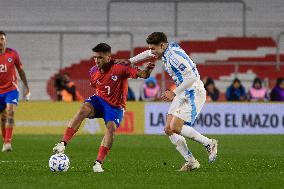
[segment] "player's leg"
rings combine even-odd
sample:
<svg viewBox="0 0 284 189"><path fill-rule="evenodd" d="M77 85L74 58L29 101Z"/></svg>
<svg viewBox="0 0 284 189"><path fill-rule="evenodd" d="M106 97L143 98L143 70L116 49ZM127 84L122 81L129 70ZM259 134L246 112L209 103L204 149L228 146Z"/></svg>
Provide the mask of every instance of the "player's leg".
<svg viewBox="0 0 284 189"><path fill-rule="evenodd" d="M205 92L202 91L204 90L189 90L191 91L187 91L188 103L183 103L175 113L175 115L172 120L171 124L171 128L175 133L180 134L204 145L207 150L209 154L209 162L213 162L216 159L217 155L217 140L213 139L210 139L205 136L201 134L193 128L191 126L193 125L196 118L200 112L205 102Z"/></svg>
<svg viewBox="0 0 284 189"><path fill-rule="evenodd" d="M8 152L12 151L12 148L11 143L13 134L14 124L14 115L16 108L16 106L17 105L8 103L6 109L7 114L7 119L5 127L5 135L4 142L2 150L2 152Z"/></svg>
<svg viewBox="0 0 284 189"><path fill-rule="evenodd" d="M209 154L209 161L210 163L214 161L216 161L215 160L217 156L217 144L218 146L217 140L213 139L210 139L205 136L201 134L193 128L185 124L181 125L178 125L177 122L179 122L184 121L179 118L174 116L173 121L172 119L171 129L176 133L189 138L204 145Z"/></svg>
<svg viewBox="0 0 284 189"><path fill-rule="evenodd" d="M180 134L193 140L202 144L206 146L207 145L211 142L211 140L205 136L201 134L193 128L183 123L185 122L180 118L176 116L174 116L171 123L171 128L175 133Z"/></svg>
<svg viewBox="0 0 284 189"><path fill-rule="evenodd" d="M19 96L19 92L16 90L12 90L14 91L10 91L4 94L4 100L6 107L6 114L7 120L5 126L5 135L4 142L2 150L2 152L8 152L12 151L11 143L13 134L14 122L14 115L18 102ZM3 99L2 100L3 102Z"/></svg>
<svg viewBox="0 0 284 189"><path fill-rule="evenodd" d="M84 119L95 115L95 110L93 106L88 102L84 102L86 103L83 103L79 110L70 121L66 129L63 137L60 143L56 144L56 145L53 149L54 152L57 153L64 153L65 147L70 140L71 140L74 135L78 130L79 129L81 124Z"/></svg>
<svg viewBox="0 0 284 189"><path fill-rule="evenodd" d="M84 119L94 115L95 113L94 107L90 104L90 103L87 102L83 103L79 110L73 117L68 124L68 126L62 140L63 141L67 143L79 129L81 125L81 124Z"/></svg>
<svg viewBox="0 0 284 189"><path fill-rule="evenodd" d="M115 130L119 127L121 122L123 119L124 109L120 108L114 108L104 101L102 101L103 109L104 116L103 117L106 124L106 131L99 150L98 155L93 167L93 171L96 172L103 172L102 165L104 160L109 152L113 142Z"/></svg>
<svg viewBox="0 0 284 189"><path fill-rule="evenodd" d="M116 130L116 125L114 121L108 121L106 125L106 129L105 134L102 140L100 148L97 156L96 161L93 167L94 172L103 172L102 165L104 161L110 150L113 143L115 130Z"/></svg>
<svg viewBox="0 0 284 189"><path fill-rule="evenodd" d="M169 136L170 141L176 146L176 150L182 155L186 162L187 162L194 158L191 152L188 148L185 138L182 136L173 132L170 128L170 124L173 117L173 115L169 114L168 113L167 118L166 125L164 131L165 129L165 133Z"/></svg>
<svg viewBox="0 0 284 189"><path fill-rule="evenodd" d="M6 131L5 130L7 119L7 114L6 109L5 109L1 111L0 109L1 121L1 130L3 142L4 142L5 136Z"/></svg>
<svg viewBox="0 0 284 189"><path fill-rule="evenodd" d="M177 140L176 143L177 147L176 148L183 156L186 161L186 163L182 166L180 170L183 171L188 171L196 169L198 169L200 166L199 162L195 159L191 152L189 151L187 147L186 141L183 136L180 140ZM183 127L184 121L181 119L180 118L176 119L177 117L173 115L172 114L172 118L168 123L171 130L171 131L175 133L171 136L177 135L175 136L181 136L179 132L178 134L174 129ZM174 139L173 142L171 138L170 138L173 144L174 143ZM186 152L185 150L187 149L188 151Z"/></svg>
<svg viewBox="0 0 284 189"><path fill-rule="evenodd" d="M178 133L174 132L173 128L178 127L183 125L183 120L179 120L181 121L176 123L173 122L174 114L179 113L181 112L180 107L184 104L184 100L179 98L177 95L173 100L170 106L168 113L166 125L165 130L171 141L175 146L176 144L176 149L179 151L186 161L186 162L182 167L180 170L183 171L191 170L199 168L200 164L199 163L194 157L188 148L186 142L185 138ZM170 125L173 124L179 124L174 127Z"/></svg>
<svg viewBox="0 0 284 189"><path fill-rule="evenodd" d="M101 143L101 147L102 146L106 147L110 149L112 146L114 139L114 134L117 127L117 126L114 121L109 121L106 125L106 129L105 134Z"/></svg>
<svg viewBox="0 0 284 189"><path fill-rule="evenodd" d="M0 108L1 124L1 132L3 141L4 143L5 135L5 130L7 118L6 109L5 94L0 94Z"/></svg>

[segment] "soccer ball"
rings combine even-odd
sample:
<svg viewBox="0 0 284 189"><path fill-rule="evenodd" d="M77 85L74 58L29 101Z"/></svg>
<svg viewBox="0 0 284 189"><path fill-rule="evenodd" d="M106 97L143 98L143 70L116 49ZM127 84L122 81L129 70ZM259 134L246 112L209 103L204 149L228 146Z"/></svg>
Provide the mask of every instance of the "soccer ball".
<svg viewBox="0 0 284 189"><path fill-rule="evenodd" d="M49 167L51 171L56 172L66 172L68 170L70 163L69 158L64 154L55 154L51 156L49 160Z"/></svg>

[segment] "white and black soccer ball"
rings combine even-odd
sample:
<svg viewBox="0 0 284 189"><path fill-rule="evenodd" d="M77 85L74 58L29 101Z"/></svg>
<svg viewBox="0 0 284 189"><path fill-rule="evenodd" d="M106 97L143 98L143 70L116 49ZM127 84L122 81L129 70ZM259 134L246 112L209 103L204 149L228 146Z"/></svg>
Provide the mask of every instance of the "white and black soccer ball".
<svg viewBox="0 0 284 189"><path fill-rule="evenodd" d="M56 172L66 172L68 169L70 165L70 162L68 157L64 154L55 154L51 156L49 160L49 167L51 171Z"/></svg>

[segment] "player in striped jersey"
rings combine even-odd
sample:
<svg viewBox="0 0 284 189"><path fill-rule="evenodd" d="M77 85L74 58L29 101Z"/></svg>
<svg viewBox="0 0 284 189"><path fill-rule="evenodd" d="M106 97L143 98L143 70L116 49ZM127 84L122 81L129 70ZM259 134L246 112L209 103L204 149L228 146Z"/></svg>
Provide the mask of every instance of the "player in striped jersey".
<svg viewBox="0 0 284 189"><path fill-rule="evenodd" d="M184 137L187 137L204 145L208 152L209 156L209 163L215 161L217 154L217 140L207 138L201 134L192 127L196 118L200 112L205 102L206 97L206 93L203 82L200 80L200 76L195 64L193 62L181 47L176 42L168 42L167 37L163 32L154 32L147 37L146 41L150 50L142 52L142 53L130 59L131 62L136 62L152 56L161 59L167 72L173 79L177 87L174 91L167 90L162 95L161 99L171 103L168 113L165 129L165 133L169 136L171 142L175 145L177 150L179 151L186 161L184 165L181 167L181 171L184 171L198 169L200 166L199 162L195 159L191 152L188 148Z"/></svg>

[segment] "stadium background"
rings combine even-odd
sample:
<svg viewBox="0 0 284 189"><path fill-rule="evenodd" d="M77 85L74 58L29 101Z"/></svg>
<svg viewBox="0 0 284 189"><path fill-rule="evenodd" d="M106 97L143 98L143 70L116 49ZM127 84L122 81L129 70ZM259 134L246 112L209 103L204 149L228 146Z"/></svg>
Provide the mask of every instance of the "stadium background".
<svg viewBox="0 0 284 189"><path fill-rule="evenodd" d="M145 47L145 36L154 31L163 31L167 33L170 39L178 42L190 55L194 62L196 62L202 78L207 77L213 78L221 93L221 101L225 99L224 94L226 89L235 77L238 77L247 89L251 86L253 79L257 76L264 80L265 87L272 88L277 78L284 75L283 66L277 58L278 54L282 62L284 58L284 38L282 34L284 30L284 8L283 1L279 0L269 1L265 0L227 1L213 1L209 3L205 1L155 1L124 1L84 0L80 1L70 0L53 1L33 0L25 0L21 1L1 1L0 14L0 24L2 30L7 31L8 37L8 46L16 49L20 54L28 78L33 100L39 101L37 103L21 104L18 112L16 133L39 133L40 128L48 126L40 133L59 133L74 112L79 105L54 103L55 97L55 91L53 85L55 73L69 73L81 93L85 98L94 92L88 85L88 71L92 64L90 60L91 48L99 42L108 42L113 48L113 58L128 58L132 55L141 52ZM171 83L171 81L158 62L153 74L158 80L163 90L167 89ZM70 113L62 114L53 120L43 119L47 113L39 113L38 106L49 106L51 109L42 109L43 112L51 111L70 106ZM134 121L134 127L138 127L140 132L149 126L146 116L132 114L140 119ZM134 91L137 100L144 80L130 80L130 86ZM129 112L136 112L146 105L138 103L129 103ZM265 103L262 109L269 109L271 104ZM278 115L280 128L283 115ZM34 110L38 113L27 113ZM223 107L219 103L218 107ZM238 133L237 129L234 133Z"/></svg>
<svg viewBox="0 0 284 189"><path fill-rule="evenodd" d="M264 80L265 87L273 88L276 78L284 76L283 66L284 56L284 0L214 0L210 1L138 0L133 1L83 0L0 0L0 29L7 32L8 46L17 50L20 54L29 83L33 101L27 102L21 101L15 116L16 125L13 143L13 153L0 153L0 188L125 188L239 188L282 188L283 182L284 153L283 148L284 118L283 103L248 103L230 103L224 101L224 93L226 88L236 76L241 79L246 88L250 87L253 79L257 76ZM102 120L85 120L79 136L74 137L66 151L71 161L71 167L66 174L54 174L50 172L47 164L53 146L61 137L67 123L80 106L80 102L64 103L55 101L53 82L54 74L68 72L84 97L92 94L92 89L88 86L87 71L92 64L90 60L91 48L99 42L108 42L113 48L113 56L117 58L127 58L142 51L145 47L145 37L153 31L163 31L168 34L169 40L178 41L196 63L202 77L212 77L222 94L221 102L207 103L196 123L197 130L219 140L218 159L214 164L207 164L208 157L200 145L188 140L188 145L201 164L201 168L194 172L180 173L175 171L184 162L167 138L162 135L166 112L168 104L159 102L128 102L125 118L115 137L115 144L104 165L105 173L101 175L94 175L92 171L92 163L97 153L104 127ZM171 82L158 62L153 74L158 79L163 91L170 86ZM137 97L144 80L131 80L130 85ZM276 55L281 53L281 65ZM108 28L107 15L108 9L110 15Z"/></svg>

